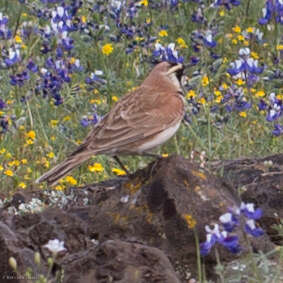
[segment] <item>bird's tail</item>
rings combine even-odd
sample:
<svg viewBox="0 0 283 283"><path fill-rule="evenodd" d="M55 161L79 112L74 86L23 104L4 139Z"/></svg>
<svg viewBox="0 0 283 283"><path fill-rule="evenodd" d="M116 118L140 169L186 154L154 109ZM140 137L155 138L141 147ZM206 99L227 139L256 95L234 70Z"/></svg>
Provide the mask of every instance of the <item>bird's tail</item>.
<svg viewBox="0 0 283 283"><path fill-rule="evenodd" d="M90 158L92 156L87 152L81 152L71 155L66 159L44 174L36 180L36 183L47 181L48 185L55 185L58 181L58 180L62 178L66 175L74 168L81 164L83 162Z"/></svg>

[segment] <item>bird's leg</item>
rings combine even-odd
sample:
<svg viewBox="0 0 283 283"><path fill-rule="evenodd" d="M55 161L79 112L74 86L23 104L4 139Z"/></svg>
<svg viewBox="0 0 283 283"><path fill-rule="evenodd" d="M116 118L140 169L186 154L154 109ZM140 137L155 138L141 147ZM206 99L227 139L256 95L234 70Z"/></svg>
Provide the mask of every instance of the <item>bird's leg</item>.
<svg viewBox="0 0 283 283"><path fill-rule="evenodd" d="M156 159L153 163L150 169L150 175L152 178L153 174L153 173L157 165L162 158L163 158L162 155L156 154L149 152L143 152L142 155L145 156L151 157Z"/></svg>
<svg viewBox="0 0 283 283"><path fill-rule="evenodd" d="M118 157L119 156L114 155L116 156L113 156L113 157L115 160L119 165L126 173L129 177L130 175L130 173L129 172Z"/></svg>

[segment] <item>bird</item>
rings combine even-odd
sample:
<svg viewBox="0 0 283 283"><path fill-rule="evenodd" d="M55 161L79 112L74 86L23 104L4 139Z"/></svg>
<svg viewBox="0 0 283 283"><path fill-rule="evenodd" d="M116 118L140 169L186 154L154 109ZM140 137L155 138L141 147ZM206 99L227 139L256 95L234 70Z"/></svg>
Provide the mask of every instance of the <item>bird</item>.
<svg viewBox="0 0 283 283"><path fill-rule="evenodd" d="M140 86L123 96L97 124L92 129L81 144L67 158L37 179L35 183L47 182L48 185L54 185L76 167L93 156L102 154L112 156L127 173L126 169L118 158L118 155L138 155L155 156L152 152L153 149L164 143L168 140L177 132L185 113L185 100L184 100L181 80L183 76L185 65L179 63L159 62L151 71L141 84Z"/></svg>

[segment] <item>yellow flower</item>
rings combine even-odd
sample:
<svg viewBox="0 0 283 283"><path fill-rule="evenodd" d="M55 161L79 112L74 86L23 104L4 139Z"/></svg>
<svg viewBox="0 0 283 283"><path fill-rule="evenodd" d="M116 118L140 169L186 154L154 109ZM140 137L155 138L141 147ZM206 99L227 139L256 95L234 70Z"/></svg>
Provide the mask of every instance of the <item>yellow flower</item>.
<svg viewBox="0 0 283 283"><path fill-rule="evenodd" d="M46 159L48 158L42 157L41 161L41 165L42 163L45 168L49 168L50 166L50 162Z"/></svg>
<svg viewBox="0 0 283 283"><path fill-rule="evenodd" d="M228 85L226 83L222 83L221 87L225 90L228 89Z"/></svg>
<svg viewBox="0 0 283 283"><path fill-rule="evenodd" d="M32 130L28 132L27 131L26 135L29 139L34 140L36 136L35 132Z"/></svg>
<svg viewBox="0 0 283 283"><path fill-rule="evenodd" d="M245 81L241 80L243 79L238 79L235 83L240 86L245 84Z"/></svg>
<svg viewBox="0 0 283 283"><path fill-rule="evenodd" d="M215 96L221 96L222 94L220 91L215 89L214 92Z"/></svg>
<svg viewBox="0 0 283 283"><path fill-rule="evenodd" d="M202 79L202 86L205 87L209 84L209 80L207 76L205 75Z"/></svg>
<svg viewBox="0 0 283 283"><path fill-rule="evenodd" d="M112 171L113 173L119 176L126 175L126 172L123 170L117 168L113 168Z"/></svg>
<svg viewBox="0 0 283 283"><path fill-rule="evenodd" d="M164 158L166 158L170 155L167 153L163 153L162 156Z"/></svg>
<svg viewBox="0 0 283 283"><path fill-rule="evenodd" d="M0 150L0 154L2 154L6 152L6 149L5 148L1 148Z"/></svg>
<svg viewBox="0 0 283 283"><path fill-rule="evenodd" d="M14 38L15 42L18 43L22 43L22 40L20 36L18 35L17 34Z"/></svg>
<svg viewBox="0 0 283 283"><path fill-rule="evenodd" d="M251 33L253 33L254 29L253 27L248 27L246 30L246 32Z"/></svg>
<svg viewBox="0 0 283 283"><path fill-rule="evenodd" d="M161 31L160 29L159 36L162 37L167 37L168 35L167 31L163 29Z"/></svg>
<svg viewBox="0 0 283 283"><path fill-rule="evenodd" d="M55 188L55 190L60 191L64 190L64 186L62 185L56 185Z"/></svg>
<svg viewBox="0 0 283 283"><path fill-rule="evenodd" d="M72 185L76 185L77 184L77 180L71 176L66 176L65 179L65 181L71 184Z"/></svg>
<svg viewBox="0 0 283 283"><path fill-rule="evenodd" d="M221 103L221 102L223 98L223 96L221 95L219 96L217 96L215 100L216 103Z"/></svg>
<svg viewBox="0 0 283 283"><path fill-rule="evenodd" d="M186 43L183 38L179 37L178 39L177 37L177 42L181 48L188 48L187 44Z"/></svg>
<svg viewBox="0 0 283 283"><path fill-rule="evenodd" d="M32 139L27 139L26 142L25 146L27 146L35 143L34 142Z"/></svg>
<svg viewBox="0 0 283 283"><path fill-rule="evenodd" d="M144 6L147 7L148 5L148 0L141 0L139 3L139 4Z"/></svg>
<svg viewBox="0 0 283 283"><path fill-rule="evenodd" d="M256 92L255 95L257 97L264 97L265 95L265 94L264 90L260 90Z"/></svg>
<svg viewBox="0 0 283 283"><path fill-rule="evenodd" d="M276 46L276 50L281 51L283 50L283 44L280 44Z"/></svg>
<svg viewBox="0 0 283 283"><path fill-rule="evenodd" d="M99 105L103 102L102 101L101 99L91 99L90 102L91 104L95 104Z"/></svg>
<svg viewBox="0 0 283 283"><path fill-rule="evenodd" d="M198 102L203 105L207 102L206 101L204 97L203 97L199 99Z"/></svg>
<svg viewBox="0 0 283 283"><path fill-rule="evenodd" d="M247 113L245 112L240 112L239 115L240 116L244 118L248 117L247 116Z"/></svg>
<svg viewBox="0 0 283 283"><path fill-rule="evenodd" d="M51 159L55 157L55 156L54 152L49 152L47 155L47 157L51 158Z"/></svg>
<svg viewBox="0 0 283 283"><path fill-rule="evenodd" d="M3 171L4 169L4 168L1 164L0 166L0 171Z"/></svg>
<svg viewBox="0 0 283 283"><path fill-rule="evenodd" d="M113 47L111 43L107 43L109 44L105 44L102 48L102 50L101 48L103 54L108 56L109 55L113 52Z"/></svg>
<svg viewBox="0 0 283 283"><path fill-rule="evenodd" d="M94 172L103 172L104 170L103 165L102 167L101 163L94 163L93 165L89 165L88 167L89 171Z"/></svg>
<svg viewBox="0 0 283 283"><path fill-rule="evenodd" d="M193 98L197 95L196 94L194 90L189 90L187 94L186 93L186 98L189 99Z"/></svg>
<svg viewBox="0 0 283 283"><path fill-rule="evenodd" d="M231 29L236 33L240 33L241 32L241 28L237 25Z"/></svg>
<svg viewBox="0 0 283 283"><path fill-rule="evenodd" d="M235 46L238 42L236 39L233 39L232 42Z"/></svg>
<svg viewBox="0 0 283 283"><path fill-rule="evenodd" d="M82 23L86 23L86 18L87 17L83 16L81 18Z"/></svg>
<svg viewBox="0 0 283 283"><path fill-rule="evenodd" d="M50 125L52 128L56 127L59 121L57 120L50 120Z"/></svg>
<svg viewBox="0 0 283 283"><path fill-rule="evenodd" d="M144 37L142 37L136 36L135 39L137 41L143 41L144 39Z"/></svg>
<svg viewBox="0 0 283 283"><path fill-rule="evenodd" d="M64 121L68 121L72 118L68 115L64 117L63 120Z"/></svg>
<svg viewBox="0 0 283 283"><path fill-rule="evenodd" d="M51 136L50 138L53 142L54 140L55 142L56 138L55 136Z"/></svg>
<svg viewBox="0 0 283 283"><path fill-rule="evenodd" d="M222 18L225 14L225 11L224 10L220 10L219 13L219 14Z"/></svg>
<svg viewBox="0 0 283 283"><path fill-rule="evenodd" d="M6 158L8 159L12 157L12 154L9 152L6 153Z"/></svg>
<svg viewBox="0 0 283 283"><path fill-rule="evenodd" d="M196 224L196 220L191 216L193 215L188 214L184 214L183 217L185 220L189 228L192 229L194 228Z"/></svg>
<svg viewBox="0 0 283 283"><path fill-rule="evenodd" d="M242 35L238 35L237 38L239 41L244 41L244 36Z"/></svg>
<svg viewBox="0 0 283 283"><path fill-rule="evenodd" d="M69 61L71 63L69 64L74 64L76 61L77 60L73 57L71 57Z"/></svg>
<svg viewBox="0 0 283 283"><path fill-rule="evenodd" d="M20 182L18 185L18 187L22 188L23 189L27 188L26 187L26 184L24 182Z"/></svg>
<svg viewBox="0 0 283 283"><path fill-rule="evenodd" d="M116 96L112 96L112 101L117 102L118 101L118 97Z"/></svg>
<svg viewBox="0 0 283 283"><path fill-rule="evenodd" d="M249 46L249 41L248 40L244 40L243 43L245 46Z"/></svg>
<svg viewBox="0 0 283 283"><path fill-rule="evenodd" d="M251 52L251 57L255 59L259 59L259 55L255 52Z"/></svg>
<svg viewBox="0 0 283 283"><path fill-rule="evenodd" d="M13 171L8 169L9 170L5 170L4 173L5 175L9 176L13 176L14 175Z"/></svg>

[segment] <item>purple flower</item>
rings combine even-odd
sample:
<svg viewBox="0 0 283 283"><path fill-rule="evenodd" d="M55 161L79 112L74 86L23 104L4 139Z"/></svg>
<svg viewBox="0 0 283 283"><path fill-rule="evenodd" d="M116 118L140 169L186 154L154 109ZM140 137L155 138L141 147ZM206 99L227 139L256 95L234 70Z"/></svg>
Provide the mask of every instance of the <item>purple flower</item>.
<svg viewBox="0 0 283 283"><path fill-rule="evenodd" d="M219 219L223 226L226 232L232 232L235 227L239 224L239 220L238 219L233 213L229 212L220 216Z"/></svg>
<svg viewBox="0 0 283 283"><path fill-rule="evenodd" d="M27 67L28 70L34 73L38 71L38 67L32 60L31 58L28 62Z"/></svg>
<svg viewBox="0 0 283 283"><path fill-rule="evenodd" d="M20 61L20 53L19 49L13 48L9 48L9 49L8 53L9 51L8 57L4 59L4 61L7 67L9 67Z"/></svg>
<svg viewBox="0 0 283 283"><path fill-rule="evenodd" d="M200 244L200 250L202 255L207 255L215 244L218 243L225 247L232 253L240 253L241 249L238 236L230 233L235 230L236 227L243 228L246 233L255 237L260 237L263 233L263 229L256 227L255 220L259 219L262 215L261 209L255 209L253 203L246 203L242 202L240 206L232 209L228 212L220 216L219 219L222 226L221 228L217 223L212 230L208 225L204 226L207 233L205 242ZM243 219L244 221L244 227L242 227Z"/></svg>
<svg viewBox="0 0 283 283"><path fill-rule="evenodd" d="M240 0L215 0L214 5L214 6L218 6L222 5L225 6L226 9L229 10L232 8L232 4L233 6L237 6L241 4Z"/></svg>
<svg viewBox="0 0 283 283"><path fill-rule="evenodd" d="M225 231L221 231L218 224L215 224L213 229L211 229L207 224L205 228L205 229L207 233L205 242L200 244L200 254L204 256L208 254L213 246L217 243L221 244L223 246L229 250L230 252L237 253L241 250L240 247L238 237L235 235L229 236L227 232Z"/></svg>
<svg viewBox="0 0 283 283"><path fill-rule="evenodd" d="M6 103L0 98L0 108L1 110L5 108L6 107Z"/></svg>
<svg viewBox="0 0 283 283"><path fill-rule="evenodd" d="M91 73L90 76L85 79L85 82L88 84L103 83L107 82L105 80L100 77L104 74L103 73L101 70L96 70L96 71Z"/></svg>
<svg viewBox="0 0 283 283"><path fill-rule="evenodd" d="M254 203L246 203L242 202L240 208L241 213L242 213L249 219L260 219L262 216L262 210L258 208L259 209L255 209L254 207Z"/></svg>
<svg viewBox="0 0 283 283"><path fill-rule="evenodd" d="M258 102L258 107L260 111L263 110L265 110L267 107L267 105L265 101L261 99L259 103Z"/></svg>
<svg viewBox="0 0 283 283"><path fill-rule="evenodd" d="M247 233L253 236L254 237L258 237L263 235L264 233L264 232L261 228L257 227L256 226L255 221L252 219L250 219L246 221L245 228L246 233Z"/></svg>
<svg viewBox="0 0 283 283"><path fill-rule="evenodd" d="M205 229L207 233L205 242L200 244L200 252L203 256L208 254L213 246L217 243L218 239L221 237L219 227L218 223L217 225L216 223L213 229L212 229L207 225L206 224Z"/></svg>
<svg viewBox="0 0 283 283"><path fill-rule="evenodd" d="M282 114L282 110L283 110L281 106L279 104L275 103L276 104L273 104L271 108L269 110L266 117L266 120L270 122L278 119Z"/></svg>
<svg viewBox="0 0 283 283"><path fill-rule="evenodd" d="M80 120L80 124L84 127L87 127L89 125L89 121L87 117L85 117Z"/></svg>
<svg viewBox="0 0 283 283"><path fill-rule="evenodd" d="M220 243L225 247L231 252L235 254L240 252L241 250L241 248L239 244L239 240L238 236L235 235L229 236L227 234L225 238L224 236Z"/></svg>
<svg viewBox="0 0 283 283"><path fill-rule="evenodd" d="M282 135L283 133L283 126L279 125L280 124L275 124L274 126L274 130L272 132L273 135L278 136Z"/></svg>
<svg viewBox="0 0 283 283"><path fill-rule="evenodd" d="M212 31L208 30L208 32L207 30L203 37L203 41L205 46L210 48L214 48L216 46L216 42L213 38Z"/></svg>
<svg viewBox="0 0 283 283"><path fill-rule="evenodd" d="M182 56L179 56L177 50L175 50L175 45L174 43L170 43L167 47L163 47L160 43L156 43L155 45L155 49L152 54L156 59L159 59L163 61L167 61L173 63L183 63L184 59Z"/></svg>
<svg viewBox="0 0 283 283"><path fill-rule="evenodd" d="M30 77L29 78L29 73L26 71L23 72L15 75L11 75L10 78L10 84L16 86L14 85L23 86L25 82L25 81L29 79Z"/></svg>
<svg viewBox="0 0 283 283"><path fill-rule="evenodd" d="M283 4L282 0L267 0L265 6L262 10L263 14L263 17L259 19L259 24L264 25L270 22L273 16L274 15L278 23L283 24Z"/></svg>

